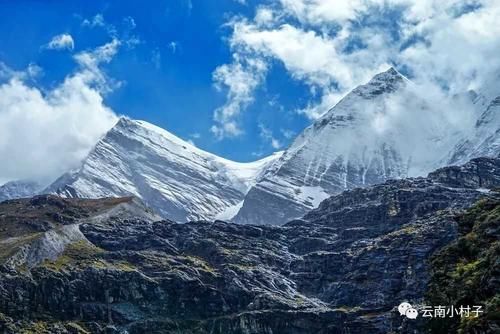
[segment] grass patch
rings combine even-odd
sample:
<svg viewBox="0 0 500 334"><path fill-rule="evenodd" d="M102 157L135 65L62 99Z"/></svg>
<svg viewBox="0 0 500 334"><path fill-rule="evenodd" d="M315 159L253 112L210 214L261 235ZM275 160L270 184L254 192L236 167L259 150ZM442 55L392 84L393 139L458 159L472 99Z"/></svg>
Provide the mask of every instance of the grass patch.
<svg viewBox="0 0 500 334"><path fill-rule="evenodd" d="M68 269L91 267L102 269L112 269L124 271L135 271L137 268L132 264L126 261L116 261L110 262L102 257L105 253L105 251L84 240L81 240L68 245L62 254L56 259L52 261L50 260L45 260L42 264L44 267L54 271L60 271Z"/></svg>

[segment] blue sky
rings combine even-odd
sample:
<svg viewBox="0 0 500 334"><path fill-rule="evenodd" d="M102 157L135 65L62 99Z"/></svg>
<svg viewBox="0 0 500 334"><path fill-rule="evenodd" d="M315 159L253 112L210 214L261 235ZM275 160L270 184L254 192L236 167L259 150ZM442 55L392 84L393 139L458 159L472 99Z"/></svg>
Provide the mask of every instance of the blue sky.
<svg viewBox="0 0 500 334"><path fill-rule="evenodd" d="M234 15L253 15L254 7L231 0L219 1L176 0L172 1L150 1L139 7L134 1L112 1L108 2L84 1L59 2L55 1L32 1L0 2L0 13L4 13L0 22L0 60L15 70L21 70L35 63L44 73L36 78L36 85L44 89L57 86L77 65L71 56L80 51L95 48L108 42L115 36L129 45L122 45L113 60L102 68L107 75L123 84L104 95L105 103L117 113L148 121L167 129L182 138L191 140L201 148L235 160L248 161L270 153L287 144L291 138L291 133L297 133L310 122L307 118L292 111L306 102L307 88L292 80L277 67L269 76L266 87L258 90L255 97L257 103L251 105L241 119L245 133L234 138L218 139L210 131L213 121L213 111L225 103L225 94L214 87L212 75L217 66L231 61L231 52L227 40L231 30L223 25ZM74 41L74 50L53 50L42 47L58 34L70 34ZM274 147L260 135L262 127L271 130L281 143ZM97 14L103 21L94 23Z"/></svg>
<svg viewBox="0 0 500 334"><path fill-rule="evenodd" d="M445 98L473 89L480 90L500 68L500 5L497 0L190 0L137 1L37 1L0 1L0 156L7 157L0 167L0 183L14 179L51 179L70 169L77 167L99 138L115 123L118 114L149 121L210 152L238 161L251 161L287 147L296 135L356 86L367 81L375 74L393 66L431 94L440 94Z"/></svg>

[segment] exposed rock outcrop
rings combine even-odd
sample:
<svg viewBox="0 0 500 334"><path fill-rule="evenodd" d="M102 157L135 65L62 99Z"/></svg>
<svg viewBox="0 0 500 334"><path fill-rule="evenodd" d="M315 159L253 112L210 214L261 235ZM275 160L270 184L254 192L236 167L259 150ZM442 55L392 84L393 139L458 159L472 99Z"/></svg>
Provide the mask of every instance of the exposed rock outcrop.
<svg viewBox="0 0 500 334"><path fill-rule="evenodd" d="M65 200L50 196L0 203L0 332L17 333L23 330L46 333L293 333L385 333L424 332L426 324L420 319L416 321L401 318L395 307L403 300L416 305L423 304L430 277L429 260L435 252L456 239L459 233L455 217L480 199L498 200L500 161L493 159L476 159L460 168L443 168L424 178L389 181L380 185L348 191L323 201L320 206L301 219L276 227L200 221L181 224L149 218L146 209L135 203L136 210L126 213L116 209L117 205L133 205L132 199L110 200ZM62 227L76 224L82 237L68 242L58 255L40 259L34 264L8 262L20 247L31 247L40 236ZM5 245L12 237L20 241L14 247Z"/></svg>

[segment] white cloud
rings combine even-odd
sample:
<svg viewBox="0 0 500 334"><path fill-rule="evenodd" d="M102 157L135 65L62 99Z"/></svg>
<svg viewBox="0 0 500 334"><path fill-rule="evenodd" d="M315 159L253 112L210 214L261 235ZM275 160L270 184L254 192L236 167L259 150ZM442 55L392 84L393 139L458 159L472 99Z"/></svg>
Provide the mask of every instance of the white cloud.
<svg viewBox="0 0 500 334"><path fill-rule="evenodd" d="M113 41L95 50L79 53L74 57L80 66L76 72L68 76L60 85L49 91L44 91L25 80L26 75L10 75L0 86L0 155L2 159L0 166L0 178L4 180L25 179L32 179L44 182L49 182L79 164L96 142L116 122L117 116L103 103L103 94L110 86L106 77L99 67L101 63L109 62L118 49L119 41Z"/></svg>
<svg viewBox="0 0 500 334"><path fill-rule="evenodd" d="M485 1L481 9L456 17L445 14L438 15L432 20L425 20L416 25L414 30L426 37L427 43L419 43L405 50L399 55L401 63L408 64L420 78L444 81L449 85L452 93L460 92L470 88L480 88L488 81L491 74L497 75L500 68L500 59L496 56L500 50L500 27L497 23L500 19L500 3L492 1Z"/></svg>
<svg viewBox="0 0 500 334"><path fill-rule="evenodd" d="M128 49L132 49L143 42L139 36L133 34L137 26L135 19L130 16L123 17L121 21L117 23L119 29L113 24L105 20L103 14L99 13L89 19L90 18L83 19L81 26L89 28L98 28L102 29L112 38L116 40L120 40L122 44L128 48Z"/></svg>
<svg viewBox="0 0 500 334"><path fill-rule="evenodd" d="M82 21L82 25L94 28L92 27L105 27L106 25L104 18L102 14L99 13L90 19L85 19Z"/></svg>
<svg viewBox="0 0 500 334"><path fill-rule="evenodd" d="M240 135L243 132L238 123L238 119L242 110L248 106L253 100L253 90L260 84L267 69L266 63L262 60L258 58L248 58L241 61L238 54L234 54L234 63L220 66L216 69L213 75L216 88L220 90L227 88L227 103L215 111L214 116L215 124L211 128L211 132L220 139L227 137L232 137Z"/></svg>
<svg viewBox="0 0 500 334"><path fill-rule="evenodd" d="M263 124L259 124L259 129L261 138L270 143L271 147L276 150L281 148L282 146L281 142L276 138L273 135L272 131Z"/></svg>
<svg viewBox="0 0 500 334"><path fill-rule="evenodd" d="M306 22L319 24L334 21L344 21L353 17L356 15L356 11L364 10L367 1L359 0L342 1L330 0L280 0L284 11L294 16L303 22Z"/></svg>
<svg viewBox="0 0 500 334"><path fill-rule="evenodd" d="M103 63L109 63L116 54L121 43L118 39L113 39L112 41L93 50L82 52L74 56L75 61L81 66L82 70L79 74L87 80L97 86L101 92L108 92L120 84L106 76L104 72L98 66Z"/></svg>
<svg viewBox="0 0 500 334"><path fill-rule="evenodd" d="M337 51L344 48L347 39L341 33L335 39L312 30L307 30L286 24L273 28L264 27L244 20L234 23L231 44L232 49L241 54L240 59L246 57L251 58L258 57L265 60L276 59L280 61L294 79L307 83L314 94L320 94L322 102L318 105L311 104L299 112L311 118L316 118L330 108L345 92L356 84L363 82L373 75L389 66L384 57L387 53L383 48L384 43L383 38L375 35L366 38L366 43L370 45L371 51L375 52L375 56L370 56L366 50L361 50L347 55ZM254 90L263 80L262 77L257 84L252 86ZM248 91L247 96L251 95L252 91Z"/></svg>
<svg viewBox="0 0 500 334"><path fill-rule="evenodd" d="M413 79L423 85L444 88L444 93L449 97L468 89L482 87L493 74L498 75L500 60L496 55L500 50L500 25L496 24L500 19L500 2L496 0L359 0L347 1L325 0L275 0L264 6L257 7L255 16L251 19L239 16L233 17L228 24L233 30L228 42L232 51L238 54L238 58L231 64L221 66L231 67L250 59L259 59L264 63L263 67L270 68L276 60L281 63L292 78L308 85L311 93L309 102L297 111L314 120L329 109L350 90L391 65L404 68L413 74ZM238 114L250 104L255 89L266 80L264 71L258 81L249 86L245 95L247 103L239 105ZM235 104L235 95L228 94L227 105Z"/></svg>
<svg viewBox="0 0 500 334"><path fill-rule="evenodd" d="M342 96L343 95L335 91L329 91L327 89L323 92L319 102L309 102L307 106L301 109L298 109L297 112L304 115L309 119L314 120L318 118L330 109L341 99Z"/></svg>
<svg viewBox="0 0 500 334"><path fill-rule="evenodd" d="M128 16L123 19L124 26L125 24L125 29L129 30L130 31L135 29L137 25L133 17L129 16Z"/></svg>
<svg viewBox="0 0 500 334"><path fill-rule="evenodd" d="M26 70L26 74L31 78L35 78L38 77L43 76L44 72L42 68L39 66L33 63L30 63L27 68Z"/></svg>
<svg viewBox="0 0 500 334"><path fill-rule="evenodd" d="M0 83L9 80L13 78L20 80L29 80L34 79L42 75L43 75L43 69L34 63L30 63L27 68L23 71L16 71L12 69L2 62L0 60Z"/></svg>
<svg viewBox="0 0 500 334"><path fill-rule="evenodd" d="M275 19L273 10L267 7L259 7L256 12L255 19L254 19L256 23L260 25L264 25L271 24L274 20Z"/></svg>
<svg viewBox="0 0 500 334"><path fill-rule="evenodd" d="M104 18L103 14L99 13L93 17L89 19L84 19L82 22L82 26L90 28L101 28L105 30L108 34L110 36L114 38L118 38L118 32L117 28L113 24L106 22L105 18ZM125 17L123 20L125 30L127 34L136 27L135 20L131 17Z"/></svg>
<svg viewBox="0 0 500 334"><path fill-rule="evenodd" d="M74 48L74 42L73 37L69 34L59 34L61 35L54 36L52 39L46 46L47 49L58 50L64 50L62 49L73 50Z"/></svg>
<svg viewBox="0 0 500 334"><path fill-rule="evenodd" d="M469 5L481 2L492 2L490 1L460 0L352 0L348 1L326 0L279 0L283 11L289 15L294 17L304 23L315 25L323 25L333 23L340 24L344 24L349 21L355 20L361 16L373 12L373 9L380 8L403 8L405 12L405 20L412 22L417 22L433 18L436 14L445 10L459 6L463 4Z"/></svg>
<svg viewBox="0 0 500 334"><path fill-rule="evenodd" d="M176 53L178 48L178 42L174 41L170 41L172 42L168 43L168 47L169 47L172 53Z"/></svg>
<svg viewBox="0 0 500 334"><path fill-rule="evenodd" d="M295 131L288 129L280 129L281 134L287 139L291 139L296 135Z"/></svg>

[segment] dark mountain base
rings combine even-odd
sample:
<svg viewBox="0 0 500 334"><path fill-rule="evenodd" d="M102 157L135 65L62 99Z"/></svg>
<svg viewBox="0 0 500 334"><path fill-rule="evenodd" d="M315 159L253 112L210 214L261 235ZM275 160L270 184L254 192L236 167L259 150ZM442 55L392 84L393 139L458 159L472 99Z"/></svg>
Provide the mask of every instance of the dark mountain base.
<svg viewBox="0 0 500 334"><path fill-rule="evenodd" d="M356 189L328 199L301 220L293 221L281 227L242 225L219 222L193 222L185 224L156 220L154 215L134 199L70 200L49 196L0 203L0 332L7 333L285 333L386 333L425 332L427 324L422 319L410 320L400 316L396 307L404 300L418 306L426 302L424 295L436 278L436 263L428 261L438 251L464 234L462 223L454 218L483 197L490 203L498 203L498 193L492 190L500 186L500 159L475 159L464 166L441 169L424 178L394 181L364 189ZM498 272L491 271L491 280L498 282ZM484 250L474 255L479 259L491 250ZM440 266L453 266L453 257ZM490 297L481 295L479 301L490 302ZM456 280L456 287L469 283Z"/></svg>

